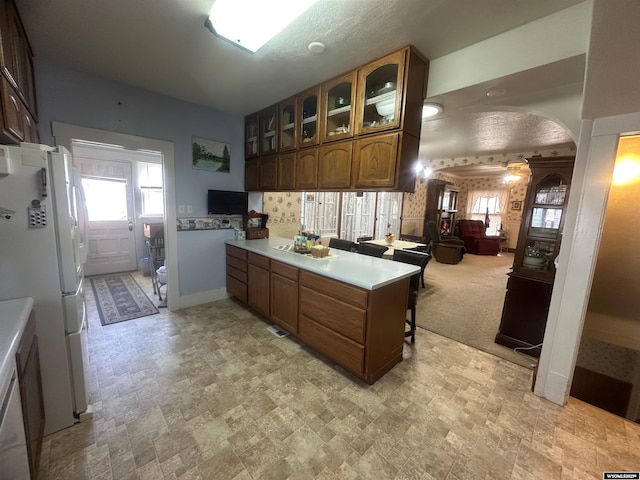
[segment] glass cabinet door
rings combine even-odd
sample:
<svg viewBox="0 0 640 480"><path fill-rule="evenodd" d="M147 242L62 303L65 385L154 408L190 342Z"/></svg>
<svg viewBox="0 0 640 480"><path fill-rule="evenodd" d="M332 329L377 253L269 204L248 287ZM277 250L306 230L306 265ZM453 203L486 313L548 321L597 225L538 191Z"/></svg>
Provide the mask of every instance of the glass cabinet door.
<svg viewBox="0 0 640 480"><path fill-rule="evenodd" d="M260 114L260 139L261 143L260 150L260 155L277 152L277 116L278 110L275 105L264 110Z"/></svg>
<svg viewBox="0 0 640 480"><path fill-rule="evenodd" d="M353 136L353 128L354 112L353 105L355 97L355 91L354 87L355 79L355 72L349 74L329 82L322 87L322 95L324 118L324 122L323 141L343 139Z"/></svg>
<svg viewBox="0 0 640 480"><path fill-rule="evenodd" d="M299 124L299 146L304 147L314 145L318 145L319 141L319 105L320 91L318 87L303 93L299 96L298 113L301 117Z"/></svg>
<svg viewBox="0 0 640 480"><path fill-rule="evenodd" d="M259 144L258 140L259 122L259 118L258 114L253 114L245 118L245 157L248 158L256 156L259 154Z"/></svg>
<svg viewBox="0 0 640 480"><path fill-rule="evenodd" d="M404 50L390 55L368 65L358 71L358 85L357 100L358 108L356 120L357 124L356 134L398 128L400 123L404 74Z"/></svg>
<svg viewBox="0 0 640 480"><path fill-rule="evenodd" d="M295 149L297 146L296 136L298 130L296 126L297 118L298 118L296 97L284 101L280 104L279 108L280 128L279 126L280 138L279 151L287 151Z"/></svg>
<svg viewBox="0 0 640 480"><path fill-rule="evenodd" d="M529 217L521 265L523 269L527 270L533 273L538 272L553 275L555 269L553 262L559 251L560 236L564 219L565 200L567 195L567 184L561 175L553 173L546 176L536 184L531 186L536 189L529 205Z"/></svg>

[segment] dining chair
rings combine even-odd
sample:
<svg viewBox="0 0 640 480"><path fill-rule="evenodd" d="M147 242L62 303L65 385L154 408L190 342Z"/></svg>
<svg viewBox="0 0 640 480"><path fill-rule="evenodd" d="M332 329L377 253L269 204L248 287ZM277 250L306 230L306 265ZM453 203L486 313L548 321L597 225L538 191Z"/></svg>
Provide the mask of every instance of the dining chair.
<svg viewBox="0 0 640 480"><path fill-rule="evenodd" d="M345 251L353 252L357 252L357 243L347 240L336 238L331 238L329 242L329 248L332 248Z"/></svg>
<svg viewBox="0 0 640 480"><path fill-rule="evenodd" d="M403 249L401 250L394 250L394 260L412 264L420 266L421 270L420 276L422 288L426 288L425 286L424 275L425 269L432 257L431 254L411 249Z"/></svg>
<svg viewBox="0 0 640 480"><path fill-rule="evenodd" d="M407 309L410 310L410 319L405 319L405 321L410 327L410 331L405 331L404 336L407 337L411 337L411 343L415 343L416 321L416 310L421 274L418 273L411 276L407 301ZM420 266L422 268L421 263L423 260L420 253L403 250L394 250L393 260L398 262Z"/></svg>
<svg viewBox="0 0 640 480"><path fill-rule="evenodd" d="M388 249L390 247L375 244L371 243L364 242L357 244L357 249L358 253L370 256L377 257L381 258Z"/></svg>

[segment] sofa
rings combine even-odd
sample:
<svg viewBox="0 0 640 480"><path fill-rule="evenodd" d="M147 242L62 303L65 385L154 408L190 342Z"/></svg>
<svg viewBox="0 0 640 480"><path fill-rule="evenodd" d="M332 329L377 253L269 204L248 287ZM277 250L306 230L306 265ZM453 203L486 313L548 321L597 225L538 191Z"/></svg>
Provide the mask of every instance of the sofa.
<svg viewBox="0 0 640 480"><path fill-rule="evenodd" d="M497 255L500 250L500 236L487 236L483 220L472 220L462 219L457 222L458 237L464 241L466 252L478 255Z"/></svg>

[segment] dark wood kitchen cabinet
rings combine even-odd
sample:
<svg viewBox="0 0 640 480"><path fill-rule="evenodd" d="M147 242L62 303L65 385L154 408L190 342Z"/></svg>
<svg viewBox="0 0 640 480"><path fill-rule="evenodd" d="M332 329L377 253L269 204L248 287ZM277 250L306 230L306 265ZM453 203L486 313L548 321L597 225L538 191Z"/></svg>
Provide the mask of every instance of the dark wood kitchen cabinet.
<svg viewBox="0 0 640 480"><path fill-rule="evenodd" d="M270 316L270 259L261 255L256 254L252 252L248 252L247 261L248 265L247 276L247 303L260 313L268 317Z"/></svg>
<svg viewBox="0 0 640 480"><path fill-rule="evenodd" d="M37 125L37 112L35 79L33 61L33 53L25 30L13 0L0 0L0 68L1 72L0 119L0 143L39 142L39 135Z"/></svg>
<svg viewBox="0 0 640 480"><path fill-rule="evenodd" d="M312 148L303 150L297 153L295 168L296 168L295 181L295 188L298 190L314 190L318 188L318 148Z"/></svg>
<svg viewBox="0 0 640 480"><path fill-rule="evenodd" d="M495 338L496 343L512 348L523 347L523 352L536 357L540 355L550 303L556 269L554 262L558 255L559 251L573 169L574 157L536 157L527 159L531 173L514 260L513 269L508 275L507 290L499 330Z"/></svg>
<svg viewBox="0 0 640 480"><path fill-rule="evenodd" d="M383 57L324 82L262 111L245 117L245 157L248 162L256 155L256 117L260 128L257 137L260 144L257 156L296 152L294 159L296 177L294 190L370 190L415 191L415 160L418 156L419 140L422 122L421 113L426 90L429 62L411 45ZM273 182L254 182L252 178L246 178L245 190L266 191L273 188ZM317 182L312 178L311 159L312 148L318 148ZM357 163L357 171L350 168ZM274 137L280 141L271 142Z"/></svg>
<svg viewBox="0 0 640 480"><path fill-rule="evenodd" d="M271 285L270 297L271 303L271 319L290 333L296 334L298 330L298 269L278 261L272 259L271 264L271 275L270 279Z"/></svg>
<svg viewBox="0 0 640 480"><path fill-rule="evenodd" d="M247 252L248 251L227 245L226 248L226 284L228 293L243 302L247 302L247 285L248 277Z"/></svg>
<svg viewBox="0 0 640 480"><path fill-rule="evenodd" d="M37 479L44 432L45 418L38 344L34 314L32 310L16 353L16 361L24 424L31 478L33 480Z"/></svg>

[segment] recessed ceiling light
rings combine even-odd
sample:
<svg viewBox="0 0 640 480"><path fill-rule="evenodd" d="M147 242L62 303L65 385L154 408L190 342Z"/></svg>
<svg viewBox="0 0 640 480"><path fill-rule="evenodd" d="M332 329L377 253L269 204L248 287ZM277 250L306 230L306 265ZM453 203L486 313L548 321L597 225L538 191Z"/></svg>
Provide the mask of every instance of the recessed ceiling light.
<svg viewBox="0 0 640 480"><path fill-rule="evenodd" d="M320 42L311 42L308 46L309 51L313 52L314 53L320 53L324 52L325 48L324 44Z"/></svg>
<svg viewBox="0 0 640 480"><path fill-rule="evenodd" d="M443 106L439 104L435 103L425 103L423 106L422 114L422 118L429 118L434 116L437 115L443 111Z"/></svg>

